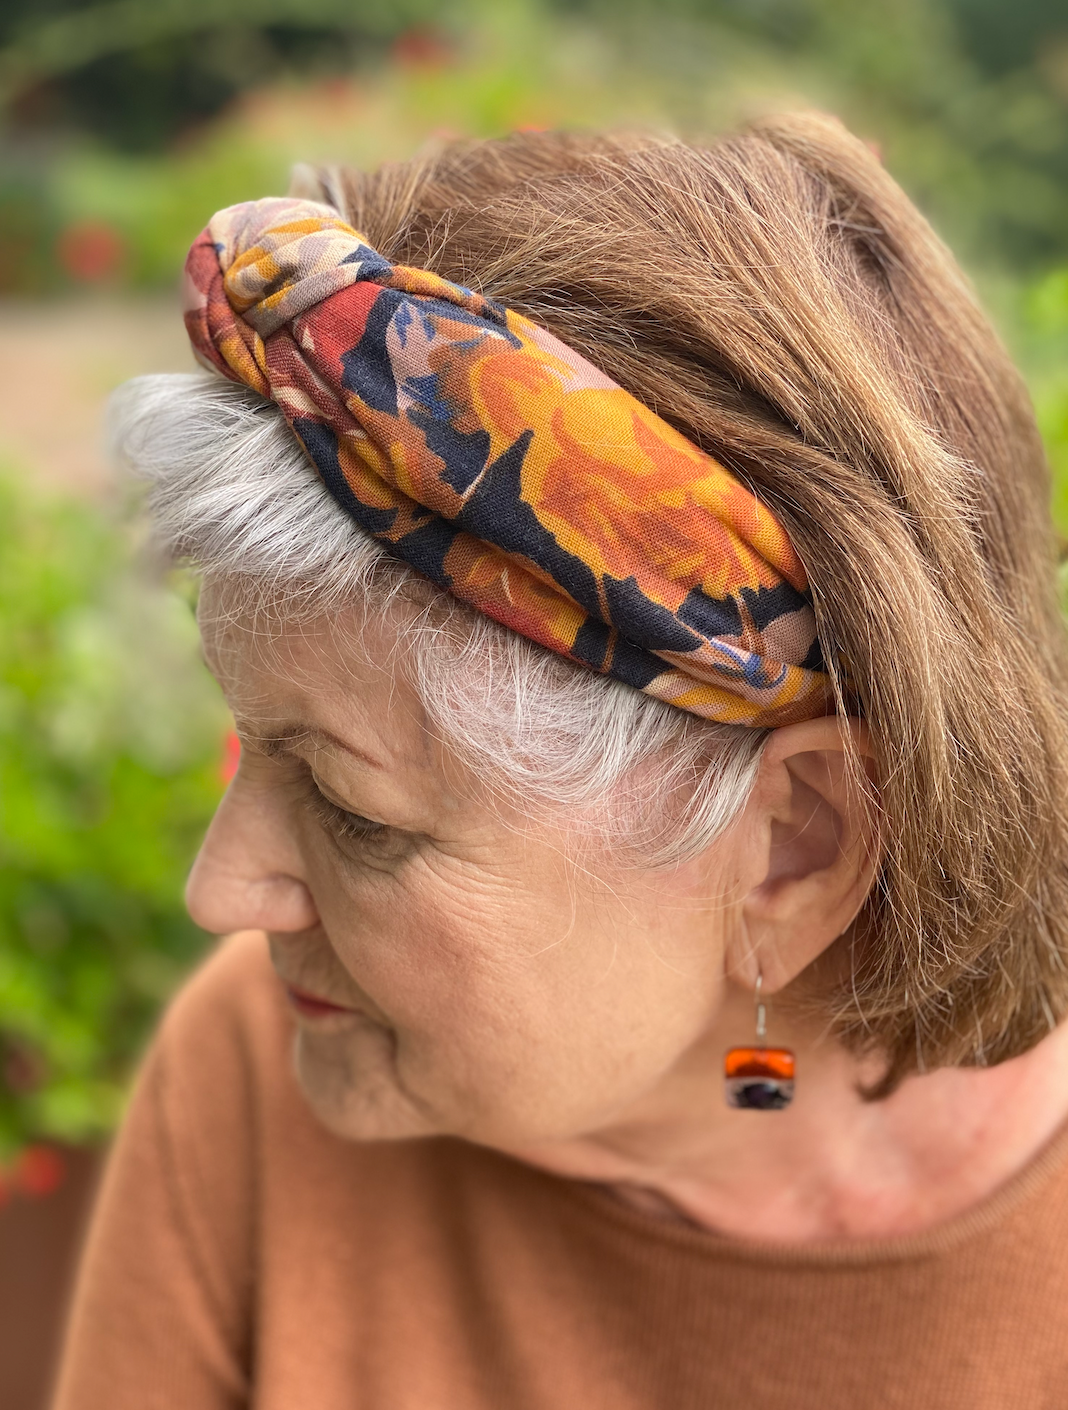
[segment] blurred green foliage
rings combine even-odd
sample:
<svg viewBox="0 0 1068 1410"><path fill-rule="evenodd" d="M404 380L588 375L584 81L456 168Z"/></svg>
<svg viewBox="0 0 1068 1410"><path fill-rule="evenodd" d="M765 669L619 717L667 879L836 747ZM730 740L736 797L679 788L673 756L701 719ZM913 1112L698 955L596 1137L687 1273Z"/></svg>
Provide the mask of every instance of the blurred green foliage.
<svg viewBox="0 0 1068 1410"><path fill-rule="evenodd" d="M395 0L385 6L365 0L0 0L0 288L33 291L72 282L54 231L93 217L113 221L128 253L116 276L135 285L173 278L172 254L160 259L159 231L181 231L182 242L218 201L285 184L287 164L300 157L388 156L438 127L485 136L515 123L663 122L697 137L770 105L805 104L831 108L880 145L891 169L974 265L990 261L1032 271L1068 258L1068 10L1057 0L886 0L879 6L857 6L853 0L597 0ZM390 127L367 132L319 129L317 146L299 151L243 97L268 87L327 91L348 84L363 93L372 109L391 91ZM429 98L438 108L421 127Z"/></svg>
<svg viewBox="0 0 1068 1410"><path fill-rule="evenodd" d="M77 127L124 151L159 150L192 124L217 115L238 93L294 73L346 71L416 19L433 13L421 0L395 0L389 7L353 0L6 0L0 11L0 86L16 119L30 126Z"/></svg>
<svg viewBox="0 0 1068 1410"><path fill-rule="evenodd" d="M409 154L430 137L497 134L516 127L627 125L672 127L697 139L767 109L812 105L833 111L880 149L887 165L965 259L1028 376L1055 472L1054 516L1068 536L1068 9L1057 0L920 0L655 0L305 0L0 0L0 295L57 296L91 283L120 292L173 285L190 240L218 206L285 189L293 162L334 159L368 165ZM189 601L139 577L124 534L95 507L30 499L0 478L0 1158L28 1139L87 1140L113 1124L132 1062L160 1004L205 943L181 908L181 881L217 798L225 712L197 660Z"/></svg>
<svg viewBox="0 0 1068 1410"><path fill-rule="evenodd" d="M161 1003L201 949L205 938L184 915L180 880L221 792L220 764L227 715L197 655L195 623L188 601L135 570L125 538L97 509L74 502L33 501L9 478L0 481L0 1075L0 1158L34 1136L80 1141L108 1130L116 1117L130 1065Z"/></svg>
<svg viewBox="0 0 1068 1410"><path fill-rule="evenodd" d="M1029 382L1040 427L1050 461L1053 479L1053 519L1068 551L1068 267L1056 268L1043 277L1023 285L1018 291L1015 330L1010 336Z"/></svg>

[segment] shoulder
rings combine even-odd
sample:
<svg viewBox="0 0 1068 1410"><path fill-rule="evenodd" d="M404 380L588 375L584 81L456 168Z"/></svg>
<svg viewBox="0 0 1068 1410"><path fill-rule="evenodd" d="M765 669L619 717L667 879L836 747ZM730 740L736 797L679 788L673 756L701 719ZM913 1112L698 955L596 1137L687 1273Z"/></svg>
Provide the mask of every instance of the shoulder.
<svg viewBox="0 0 1068 1410"><path fill-rule="evenodd" d="M111 1150L88 1237L69 1334L63 1389L56 1404L67 1406L245 1405L252 1330L250 1291L258 1265L256 1200L261 1153L259 1112L267 1100L290 1100L286 1004L272 973L263 934L242 934L221 943L182 988L166 1012L148 1052L120 1131Z"/></svg>
<svg viewBox="0 0 1068 1410"><path fill-rule="evenodd" d="M155 1053L169 1069L181 1068L192 1081L200 1074L214 1083L248 1070L249 1064L274 1066L287 1060L288 1041L294 1027L282 989L271 964L265 932L245 931L222 939L182 986L163 1015L154 1044Z"/></svg>
<svg viewBox="0 0 1068 1410"><path fill-rule="evenodd" d="M265 1112L282 1110L284 1120L304 1124L314 1121L299 1094L292 1064L293 1021L269 957L265 933L243 932L222 940L183 985L166 1010L144 1063L134 1104L154 1110L160 1141L168 1147L172 1167L191 1205L244 1203L261 1159Z"/></svg>
<svg viewBox="0 0 1068 1410"><path fill-rule="evenodd" d="M275 1027L284 1019L284 1001L270 961L265 932L245 931L222 939L185 983L166 1011L160 1030L161 1039L173 1043L206 1040L210 1042L213 1034L244 1032L264 1024Z"/></svg>

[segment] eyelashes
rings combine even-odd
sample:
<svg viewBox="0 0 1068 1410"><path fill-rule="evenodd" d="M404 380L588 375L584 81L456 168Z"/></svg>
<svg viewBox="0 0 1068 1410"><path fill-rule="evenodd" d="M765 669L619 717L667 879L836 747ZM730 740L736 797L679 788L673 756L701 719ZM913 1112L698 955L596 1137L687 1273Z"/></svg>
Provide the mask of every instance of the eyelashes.
<svg viewBox="0 0 1068 1410"><path fill-rule="evenodd" d="M312 778L308 778L307 803L311 814L339 841L364 844L384 840L391 830L388 826L341 808L325 796Z"/></svg>
<svg viewBox="0 0 1068 1410"><path fill-rule="evenodd" d="M415 845L415 835L344 808L330 798L320 785L311 761L290 752L275 762L276 777L288 793L289 797L328 838L354 861L359 860L370 865L392 864L409 853ZM247 759L251 760L267 751L252 746L246 750Z"/></svg>

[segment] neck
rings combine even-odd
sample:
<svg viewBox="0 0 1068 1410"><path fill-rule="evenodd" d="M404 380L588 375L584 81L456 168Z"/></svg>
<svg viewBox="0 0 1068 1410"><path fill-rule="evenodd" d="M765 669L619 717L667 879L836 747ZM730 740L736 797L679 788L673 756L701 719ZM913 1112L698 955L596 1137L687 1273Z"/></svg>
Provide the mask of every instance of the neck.
<svg viewBox="0 0 1068 1410"><path fill-rule="evenodd" d="M802 1244L837 1239L878 1239L920 1232L973 1207L1025 1166L1068 1118L1068 1028L1061 1028L1024 1056L990 1069L948 1069L909 1078L889 1099L866 1102L858 1091L873 1071L835 1045L800 1032L773 1035L797 1053L797 1090L792 1106L777 1113L728 1109L723 1096L722 1043L705 1038L649 1093L601 1129L587 1136L516 1151L523 1160L558 1174L606 1184L628 1203L731 1236Z"/></svg>

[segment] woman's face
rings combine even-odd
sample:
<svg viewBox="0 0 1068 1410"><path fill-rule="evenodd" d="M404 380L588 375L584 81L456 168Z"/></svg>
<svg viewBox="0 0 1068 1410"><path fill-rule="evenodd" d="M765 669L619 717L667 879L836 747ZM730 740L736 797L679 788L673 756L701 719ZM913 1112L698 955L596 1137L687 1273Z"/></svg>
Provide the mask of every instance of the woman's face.
<svg viewBox="0 0 1068 1410"><path fill-rule="evenodd" d="M722 998L725 945L738 908L732 899L737 845L729 834L698 861L656 871L627 868L586 850L578 861L565 821L531 823L491 803L479 781L434 741L412 688L383 664L389 658L389 627L363 631L361 653L345 651L346 621L269 629L245 619L224 625L209 600L202 611L207 656L234 712L243 743L240 767L218 812L191 875L188 897L193 917L209 930L266 929L273 962L295 1005L298 1077L313 1108L339 1134L362 1139L442 1132L506 1148L596 1131L656 1085L712 1027Z"/></svg>

